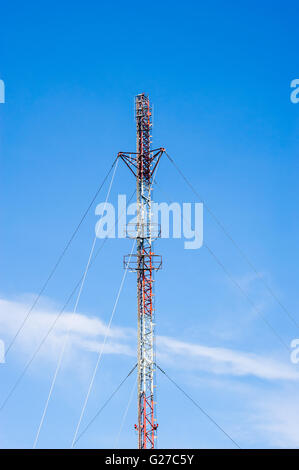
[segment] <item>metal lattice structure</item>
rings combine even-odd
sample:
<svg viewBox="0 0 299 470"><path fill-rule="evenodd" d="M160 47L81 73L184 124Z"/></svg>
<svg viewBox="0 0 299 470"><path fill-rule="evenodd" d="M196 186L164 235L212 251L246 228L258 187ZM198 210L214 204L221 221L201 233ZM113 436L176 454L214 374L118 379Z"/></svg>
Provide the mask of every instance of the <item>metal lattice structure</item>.
<svg viewBox="0 0 299 470"><path fill-rule="evenodd" d="M138 94L135 99L135 105L137 136L137 147L136 152L121 152L117 155L125 162L136 178L137 192L137 223L135 229L135 236L137 243L137 253L129 257L125 255L124 262L125 267L137 273L137 294L138 334L138 425L134 425L138 433L138 445L139 449L155 449L155 441L158 425L156 421L155 398L155 346L153 287L153 273L161 267L161 257L153 253L153 239L157 238L159 230L151 223L151 197L154 174L160 159L165 150L162 148L151 150L151 138L152 116L149 98L144 94Z"/></svg>

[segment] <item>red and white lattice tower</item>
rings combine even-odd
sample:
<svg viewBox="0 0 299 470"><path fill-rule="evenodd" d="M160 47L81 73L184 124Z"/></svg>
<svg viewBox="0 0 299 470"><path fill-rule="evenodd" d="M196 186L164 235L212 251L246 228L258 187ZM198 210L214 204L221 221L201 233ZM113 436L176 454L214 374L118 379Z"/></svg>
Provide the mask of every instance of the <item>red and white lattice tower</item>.
<svg viewBox="0 0 299 470"><path fill-rule="evenodd" d="M134 425L138 432L138 445L139 449L154 449L157 430L155 399L155 337L154 326L153 273L161 267L161 257L153 253L153 240L159 236L159 228L153 225L151 219L151 197L153 180L158 163L164 151L163 147L151 151L151 138L152 116L149 98L144 94L138 94L135 99L135 106L137 133L137 147L136 152L119 152L119 156L127 165L136 177L137 193L137 223L132 227L127 226L127 235L136 238L137 253L131 256L127 255L124 259L124 266L137 273L137 294L138 334L138 425Z"/></svg>

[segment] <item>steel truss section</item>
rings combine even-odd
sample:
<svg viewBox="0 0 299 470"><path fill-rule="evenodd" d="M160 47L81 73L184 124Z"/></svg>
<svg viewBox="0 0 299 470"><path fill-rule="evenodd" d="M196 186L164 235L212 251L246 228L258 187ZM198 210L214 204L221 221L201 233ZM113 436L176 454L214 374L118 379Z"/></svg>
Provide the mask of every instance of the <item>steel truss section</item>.
<svg viewBox="0 0 299 470"><path fill-rule="evenodd" d="M138 423L135 428L138 432L138 448L143 449L154 449L157 430L155 399L155 334L154 330L153 273L161 267L162 263L161 257L153 253L153 240L159 236L159 228L154 230L154 224L151 223L151 195L154 175L165 148L151 149L151 141L152 113L149 98L144 93L135 97L135 109L137 136L136 152L119 152L118 157L122 159L136 178L137 194L137 222L134 237L137 241L137 253L131 257L130 262L127 256L124 257L124 267L137 273L138 335Z"/></svg>
<svg viewBox="0 0 299 470"><path fill-rule="evenodd" d="M149 256L145 254L142 255L142 261L143 262L139 263L139 258L137 254L135 255L125 255L123 260L124 268L127 269L132 272L137 272L140 267L140 263L141 265L141 269L144 270L148 270L157 271L161 269L162 267L162 257L159 255L152 253Z"/></svg>

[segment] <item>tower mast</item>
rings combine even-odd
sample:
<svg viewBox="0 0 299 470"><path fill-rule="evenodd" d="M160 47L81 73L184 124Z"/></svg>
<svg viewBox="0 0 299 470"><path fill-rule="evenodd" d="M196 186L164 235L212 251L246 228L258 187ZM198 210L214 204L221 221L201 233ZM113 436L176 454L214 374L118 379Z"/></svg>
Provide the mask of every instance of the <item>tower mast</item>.
<svg viewBox="0 0 299 470"><path fill-rule="evenodd" d="M134 425L138 432L138 445L139 449L155 448L155 441L157 430L155 399L155 351L154 347L155 341L154 320L153 285L153 273L161 267L161 257L153 253L153 239L159 237L159 229L153 226L151 219L151 198L154 173L164 149L151 150L151 138L152 116L149 98L144 94L138 94L135 99L135 108L137 135L137 144L136 153L120 153L119 155L129 167L136 177L137 207L137 223L134 231L137 244L137 252L133 257L125 256L125 266L137 273L137 316L138 326L137 330L138 340L138 425ZM129 237L131 232L130 228Z"/></svg>
<svg viewBox="0 0 299 470"><path fill-rule="evenodd" d="M137 95L136 100L137 156L137 289L138 311L138 438L139 448L154 448L156 426L155 419L154 388L154 337L152 288L153 288L151 221L151 198L152 180L150 146L151 114L149 99L143 95Z"/></svg>

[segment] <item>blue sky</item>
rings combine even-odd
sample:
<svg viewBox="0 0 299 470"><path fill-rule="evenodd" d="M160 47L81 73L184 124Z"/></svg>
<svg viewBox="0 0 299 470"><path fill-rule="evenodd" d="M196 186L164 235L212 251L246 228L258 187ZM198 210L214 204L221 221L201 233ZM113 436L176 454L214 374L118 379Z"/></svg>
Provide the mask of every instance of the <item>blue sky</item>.
<svg viewBox="0 0 299 470"><path fill-rule="evenodd" d="M265 289L261 278L267 282L298 322L298 203L298 158L299 104L290 103L291 81L299 77L297 2L195 2L153 2L149 5L133 2L31 2L2 3L0 77L6 84L6 103L0 105L1 134L1 286L0 335L8 344L81 215L119 150L135 150L134 96L142 91L148 93L154 106L153 146L164 146L257 268L260 276L255 275L205 210L204 239L288 344L299 333ZM182 240L160 240L155 251L163 256L163 270L157 275L156 296L158 346L161 364L234 438L241 447L299 447L297 392L299 371L275 337L205 249L184 251ZM96 359L97 344L101 342L123 274L121 258L131 250L130 240L108 240L90 273L78 308L78 331L73 332L73 346L68 349L40 436L39 447L69 447ZM5 398L48 325L82 274L92 241L96 219L93 208L63 262L4 363L0 365L1 401ZM49 339L0 414L0 447L32 447L65 331L64 322ZM128 274L112 326L113 333L99 370L83 422L83 427L134 364L136 311L135 275ZM159 447L232 447L231 443L162 376L158 376L158 397ZM113 447L134 382L132 376L111 404L80 441L81 447ZM165 159L160 165L154 197L158 201L196 202L195 196ZM126 167L119 165L110 199L115 202L118 193L131 194L135 184ZM135 448L136 402L134 397L118 445ZM105 200L107 183L97 202Z"/></svg>

